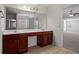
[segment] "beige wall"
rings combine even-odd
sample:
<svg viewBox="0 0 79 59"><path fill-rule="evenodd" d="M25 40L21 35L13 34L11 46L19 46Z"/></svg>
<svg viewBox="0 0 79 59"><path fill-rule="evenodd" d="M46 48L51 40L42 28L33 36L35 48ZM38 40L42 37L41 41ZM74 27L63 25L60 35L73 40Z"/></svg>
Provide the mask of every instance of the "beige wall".
<svg viewBox="0 0 79 59"><path fill-rule="evenodd" d="M63 9L61 5L53 5L50 9L49 7L48 14L47 25L47 29L49 29L53 30L54 34L54 44L59 47L63 47L63 23L62 16L63 12L62 14L63 10Z"/></svg>
<svg viewBox="0 0 79 59"><path fill-rule="evenodd" d="M2 52L2 28L3 30L2 26L4 26L4 21L1 21L5 19L3 17L2 19L0 14L0 55ZM4 6L2 5L0 5L0 11L3 11L4 14Z"/></svg>

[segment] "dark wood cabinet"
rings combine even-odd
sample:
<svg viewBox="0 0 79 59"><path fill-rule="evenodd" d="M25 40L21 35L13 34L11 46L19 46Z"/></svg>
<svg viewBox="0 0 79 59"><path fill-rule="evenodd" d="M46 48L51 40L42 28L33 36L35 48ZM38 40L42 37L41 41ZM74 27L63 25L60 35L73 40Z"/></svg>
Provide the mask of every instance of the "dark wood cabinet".
<svg viewBox="0 0 79 59"><path fill-rule="evenodd" d="M49 40L48 36L48 32L44 32L43 35L43 45L48 45L48 40Z"/></svg>
<svg viewBox="0 0 79 59"><path fill-rule="evenodd" d="M20 53L29 51L28 50L28 38L26 34L20 34L18 38L18 52Z"/></svg>
<svg viewBox="0 0 79 59"><path fill-rule="evenodd" d="M52 44L53 40L53 35L52 37L53 32L51 31L47 31L49 32L42 32L42 35L37 36L38 40L37 38L37 42L38 46L42 46L40 47L45 46L51 44Z"/></svg>
<svg viewBox="0 0 79 59"><path fill-rule="evenodd" d="M48 33L48 44L52 44L53 42L53 33L54 32L50 31Z"/></svg>
<svg viewBox="0 0 79 59"><path fill-rule="evenodd" d="M37 38L37 45L39 46L43 46L42 41L43 43L43 36L42 35L38 35Z"/></svg>
<svg viewBox="0 0 79 59"><path fill-rule="evenodd" d="M17 53L17 35L4 35L3 38L3 53Z"/></svg>
<svg viewBox="0 0 79 59"><path fill-rule="evenodd" d="M37 36L37 45L41 47L44 46L51 44L52 44L53 40L53 32L51 31L47 31L45 32L40 32L26 33L17 34L7 35L3 35L3 53L8 54L18 53L27 52L28 50L28 36Z"/></svg>
<svg viewBox="0 0 79 59"><path fill-rule="evenodd" d="M13 35L4 35L3 38L3 53L10 54L11 52L11 54L15 53L19 53L27 51L26 52L28 51L28 37L24 34L15 34Z"/></svg>

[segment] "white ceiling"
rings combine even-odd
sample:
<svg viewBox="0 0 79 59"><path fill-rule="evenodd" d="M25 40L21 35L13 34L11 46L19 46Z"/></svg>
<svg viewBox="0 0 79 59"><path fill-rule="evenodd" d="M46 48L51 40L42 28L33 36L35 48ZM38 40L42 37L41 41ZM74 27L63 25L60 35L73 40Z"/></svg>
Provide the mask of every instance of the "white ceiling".
<svg viewBox="0 0 79 59"><path fill-rule="evenodd" d="M50 8L57 5L62 7L65 8L71 6L73 4L38 4L41 6L48 8Z"/></svg>

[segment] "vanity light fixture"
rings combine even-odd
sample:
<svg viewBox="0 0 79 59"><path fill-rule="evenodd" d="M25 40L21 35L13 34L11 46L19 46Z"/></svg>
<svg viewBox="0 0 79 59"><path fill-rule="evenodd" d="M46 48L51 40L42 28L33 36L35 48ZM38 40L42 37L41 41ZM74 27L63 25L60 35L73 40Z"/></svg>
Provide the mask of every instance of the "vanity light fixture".
<svg viewBox="0 0 79 59"><path fill-rule="evenodd" d="M24 5L24 9L25 8L28 10L32 11L36 11L37 13L38 9L37 7L33 7L28 5Z"/></svg>
<svg viewBox="0 0 79 59"><path fill-rule="evenodd" d="M0 17L3 18L4 18L4 15L2 11L0 11Z"/></svg>
<svg viewBox="0 0 79 59"><path fill-rule="evenodd" d="M26 5L24 5L24 8L28 10L30 10L30 6Z"/></svg>
<svg viewBox="0 0 79 59"><path fill-rule="evenodd" d="M71 16L75 16L72 14L68 15Z"/></svg>
<svg viewBox="0 0 79 59"><path fill-rule="evenodd" d="M24 5L24 8L26 8L26 5Z"/></svg>

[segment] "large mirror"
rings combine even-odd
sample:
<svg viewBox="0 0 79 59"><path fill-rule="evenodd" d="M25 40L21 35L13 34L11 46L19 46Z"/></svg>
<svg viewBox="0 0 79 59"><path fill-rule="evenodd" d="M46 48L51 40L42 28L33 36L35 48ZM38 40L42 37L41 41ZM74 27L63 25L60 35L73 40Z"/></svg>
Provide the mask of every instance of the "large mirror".
<svg viewBox="0 0 79 59"><path fill-rule="evenodd" d="M36 13L31 13L27 12L29 13L18 13L17 16L17 29L38 29L39 28L38 23L38 17Z"/></svg>
<svg viewBox="0 0 79 59"><path fill-rule="evenodd" d="M6 7L6 30L10 30L19 29L39 29L40 28L39 24L39 20L41 15L37 13L33 12L26 11L17 9L16 8Z"/></svg>

